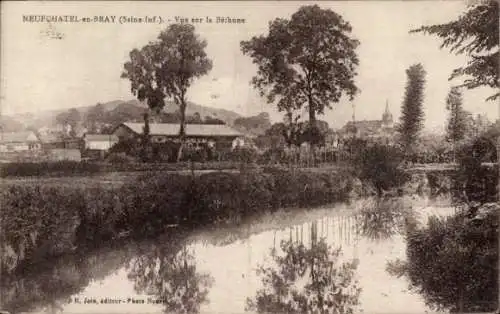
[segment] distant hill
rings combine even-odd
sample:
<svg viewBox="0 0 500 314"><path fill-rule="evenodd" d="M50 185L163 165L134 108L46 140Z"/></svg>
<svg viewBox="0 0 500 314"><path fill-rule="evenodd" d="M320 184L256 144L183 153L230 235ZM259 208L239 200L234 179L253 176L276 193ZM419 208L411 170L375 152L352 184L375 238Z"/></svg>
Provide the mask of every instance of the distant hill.
<svg viewBox="0 0 500 314"><path fill-rule="evenodd" d="M97 106L93 106L77 107L63 109L42 111L34 113L24 113L0 117L6 121L2 122L11 129L18 130L21 126L21 129L31 127L31 128L50 127L57 125L56 116L72 109L76 109L84 119L89 111ZM117 100L101 103L106 118L111 124L132 120L142 120L142 116L147 107L137 100L134 99L129 101ZM201 118L210 117L224 121L226 124L233 125L234 121L242 116L232 111L204 106L189 102L186 111L186 116L191 116L198 113ZM168 101L163 111L167 113L174 113L180 108L174 103Z"/></svg>

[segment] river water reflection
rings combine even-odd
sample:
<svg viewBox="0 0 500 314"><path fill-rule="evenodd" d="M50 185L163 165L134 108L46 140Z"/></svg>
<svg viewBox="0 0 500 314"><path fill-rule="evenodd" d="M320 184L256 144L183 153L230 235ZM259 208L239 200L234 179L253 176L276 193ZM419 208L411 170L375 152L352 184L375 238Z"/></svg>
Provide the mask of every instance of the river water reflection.
<svg viewBox="0 0 500 314"><path fill-rule="evenodd" d="M89 255L59 260L37 271L33 276L13 279L2 288L4 307L12 312L53 313L243 313L248 299L254 298L257 291L263 287L262 278L256 271L257 267L271 265L270 251L276 248L276 254L282 256L281 247L282 242L309 248L323 238L332 249L340 249L340 262L355 260L357 266L353 274L361 291L355 312L378 313L419 313L430 312L419 295L410 293L405 279L391 276L385 271L387 262L398 258L405 259L405 243L403 234L407 223L411 221L424 222L429 215L447 215L455 211L451 205L439 205L421 198L383 200L368 199L312 210L281 212L263 218L258 221L235 228L226 228L186 235L174 232L152 241L129 244L119 248L104 249Z"/></svg>

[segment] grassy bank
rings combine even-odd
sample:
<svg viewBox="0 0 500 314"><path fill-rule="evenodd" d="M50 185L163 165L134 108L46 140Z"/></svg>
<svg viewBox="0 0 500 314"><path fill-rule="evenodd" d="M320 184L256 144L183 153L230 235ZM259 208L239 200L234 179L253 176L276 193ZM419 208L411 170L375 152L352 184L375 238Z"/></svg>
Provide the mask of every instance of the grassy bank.
<svg viewBox="0 0 500 314"><path fill-rule="evenodd" d="M242 163L236 162L219 162L191 163L187 162L171 163L116 163L94 162L58 161L56 162L24 163L16 163L18 162L0 164L0 177L4 178L11 177L66 176L73 176L92 175L102 173L114 172L153 171L169 171L192 170L220 170L239 169Z"/></svg>
<svg viewBox="0 0 500 314"><path fill-rule="evenodd" d="M311 207L347 199L352 187L352 177L348 172L326 173L317 173L270 168L263 170L249 170L238 173L214 172L192 177L178 174L146 175L119 188L109 189L101 187L58 187L13 185L1 192L2 206L1 224L2 228L2 271L11 272L27 261L32 262L79 249L103 245L107 242L128 237L143 238L158 235L170 227L190 229L206 226L237 224L256 215L282 208Z"/></svg>

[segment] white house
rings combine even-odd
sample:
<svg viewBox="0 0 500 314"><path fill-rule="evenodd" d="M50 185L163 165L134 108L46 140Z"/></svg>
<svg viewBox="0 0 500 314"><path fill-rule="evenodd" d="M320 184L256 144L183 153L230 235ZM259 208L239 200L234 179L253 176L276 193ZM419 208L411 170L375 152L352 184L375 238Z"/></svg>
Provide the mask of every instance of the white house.
<svg viewBox="0 0 500 314"><path fill-rule="evenodd" d="M84 145L85 149L91 150L95 150L106 151L108 150L119 141L118 137L116 135L110 134L85 134L83 138L84 142Z"/></svg>
<svg viewBox="0 0 500 314"><path fill-rule="evenodd" d="M0 152L15 152L36 151L41 150L41 143L35 133L31 131L24 131L22 132L10 132L8 133L0 132Z"/></svg>

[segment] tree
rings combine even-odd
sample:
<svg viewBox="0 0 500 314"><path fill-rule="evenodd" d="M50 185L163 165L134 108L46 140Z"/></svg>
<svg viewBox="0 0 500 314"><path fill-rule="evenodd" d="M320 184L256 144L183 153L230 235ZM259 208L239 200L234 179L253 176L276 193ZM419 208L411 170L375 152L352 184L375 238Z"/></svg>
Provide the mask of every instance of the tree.
<svg viewBox="0 0 500 314"><path fill-rule="evenodd" d="M204 124L221 125L227 124L224 121L216 118L214 118L210 116L205 116L204 120Z"/></svg>
<svg viewBox="0 0 500 314"><path fill-rule="evenodd" d="M189 120L189 123L196 124L203 124L203 120L201 118L200 114L197 112L196 112L191 116L190 116L188 120Z"/></svg>
<svg viewBox="0 0 500 314"><path fill-rule="evenodd" d="M76 135L76 129L81 119L81 117L80 112L76 109L73 108L69 110L61 113L56 116L56 122L64 127L65 127L69 126L70 128L69 135L74 136Z"/></svg>
<svg viewBox="0 0 500 314"><path fill-rule="evenodd" d="M458 142L464 139L467 131L467 113L463 109L462 99L462 95L460 91L457 87L452 87L448 95L446 102L446 108L449 112L449 116L447 126L447 140L453 143L453 147L454 155L456 155L456 147Z"/></svg>
<svg viewBox="0 0 500 314"><path fill-rule="evenodd" d="M467 79L460 85L471 89L483 86L488 86L492 88L498 89L499 85L499 24L498 20L499 12L499 6L498 1L493 0L479 2L470 7L466 13L460 16L457 20L444 24L425 26L409 31L413 33L417 32L439 36L443 41L440 48L449 48L451 52L458 54L465 54L471 58L466 66L454 69L449 79L451 80L460 76L467 76L472 77ZM498 92L487 99L494 100L500 96Z"/></svg>
<svg viewBox="0 0 500 314"><path fill-rule="evenodd" d="M106 112L103 105L104 104L98 103L94 107L90 108L87 113L85 119L85 126L88 130L89 132L93 133L98 132L99 127L97 126L101 123L105 121L105 114Z"/></svg>
<svg viewBox="0 0 500 314"><path fill-rule="evenodd" d="M144 117L144 124L142 137L141 141L142 149L142 155L143 161L147 161L149 158L148 150L150 141L150 128L149 124L148 115L146 112L143 117Z"/></svg>
<svg viewBox="0 0 500 314"><path fill-rule="evenodd" d="M269 23L269 32L267 36L257 36L248 41L242 41L240 45L243 53L250 56L258 68L258 74L252 78L252 85L260 91L261 96L266 96L268 104L276 103L278 110L287 112L300 109L307 103L310 127L316 128L316 115L324 113L325 108L331 108L332 104L338 102L343 95L347 95L352 99L358 90L354 83L355 71L359 62L355 50L360 42L349 37L352 30L351 26L340 15L329 9L322 9L317 5L302 6L297 12L293 14L290 20L279 18Z"/></svg>
<svg viewBox="0 0 500 314"><path fill-rule="evenodd" d="M478 114L475 116L470 113L467 114L466 123L467 123L466 130L467 130L466 137L472 140L488 130L492 125L492 122L484 115Z"/></svg>
<svg viewBox="0 0 500 314"><path fill-rule="evenodd" d="M411 66L406 70L407 78L407 84L405 90L405 96L402 107L402 111L398 131L400 138L400 143L407 153L411 151L412 147L415 143L423 127L424 114L423 110L424 90L425 78L426 72L421 64L416 64Z"/></svg>
<svg viewBox="0 0 500 314"><path fill-rule="evenodd" d="M187 91L195 79L208 73L212 68L212 62L208 57L205 50L207 44L205 40L200 39L196 33L193 25L187 24L172 24L158 36L158 40L145 45L141 50L135 49L130 52L130 60L124 64L124 70L121 77L130 79L132 93L141 101L146 101L149 108L158 112L164 108L166 97L172 98L181 111L179 136L181 144L178 153L177 159L180 160L185 140L185 130L187 101L186 97Z"/></svg>
<svg viewBox="0 0 500 314"><path fill-rule="evenodd" d="M384 192L386 192L393 188L399 188L408 180L408 176L405 171L400 168L402 158L398 148L376 143L367 147L366 144L360 149L354 149L353 163L355 167L358 177L365 182L371 183L377 192L378 196L382 196Z"/></svg>
<svg viewBox="0 0 500 314"><path fill-rule="evenodd" d="M449 112L449 116L447 126L447 139L455 143L465 138L467 124L466 117L467 119L466 113L463 109L462 99L462 95L460 91L457 87L453 87L450 91L447 98L446 103L446 108Z"/></svg>

